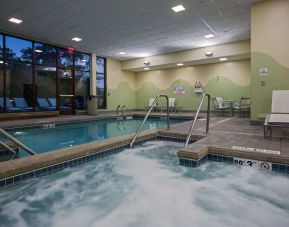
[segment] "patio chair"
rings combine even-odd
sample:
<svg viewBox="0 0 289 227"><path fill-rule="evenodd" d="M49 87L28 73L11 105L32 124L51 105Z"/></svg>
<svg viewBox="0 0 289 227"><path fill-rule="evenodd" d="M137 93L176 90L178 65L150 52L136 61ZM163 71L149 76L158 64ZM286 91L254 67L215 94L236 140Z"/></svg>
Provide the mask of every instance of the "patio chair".
<svg viewBox="0 0 289 227"><path fill-rule="evenodd" d="M272 92L272 100L271 113L267 115L264 124L264 137L272 137L272 128L276 128L283 129L289 128L289 106L288 102L289 96L289 90L276 90Z"/></svg>
<svg viewBox="0 0 289 227"><path fill-rule="evenodd" d="M250 115L251 105L251 98L249 98L241 97L239 104L237 106L233 107L233 113L238 112L239 117L241 117L243 113L245 118L247 113L248 115Z"/></svg>
<svg viewBox="0 0 289 227"><path fill-rule="evenodd" d="M150 109L153 104L153 111L157 111L157 103L154 103L154 106L153 103L155 99L154 98L150 98L149 101L148 105L145 106L146 111L147 109L148 111L149 107Z"/></svg>
<svg viewBox="0 0 289 227"><path fill-rule="evenodd" d="M56 98L48 98L48 102L51 104L49 105L55 109L57 108L57 105ZM60 108L62 110L69 110L72 108L64 105L61 105Z"/></svg>
<svg viewBox="0 0 289 227"><path fill-rule="evenodd" d="M231 109L230 106L227 106L223 105L223 102L221 97L214 97L212 98L213 108L213 112L217 113L215 114L220 113L222 113L223 117L224 116L226 112L230 112Z"/></svg>
<svg viewBox="0 0 289 227"><path fill-rule="evenodd" d="M37 98L38 105L41 111L42 110L56 110L56 106L51 106L48 102L46 98Z"/></svg>
<svg viewBox="0 0 289 227"><path fill-rule="evenodd" d="M10 98L6 98L6 111L9 112L21 112L22 110L21 108L17 107L14 106ZM4 99L1 97L0 98L0 109L2 109L5 107L1 105L5 104L3 103Z"/></svg>
<svg viewBox="0 0 289 227"><path fill-rule="evenodd" d="M24 111L33 111L33 107L27 105L27 103L25 99L21 97L19 98L13 98L15 103L16 107L20 108Z"/></svg>

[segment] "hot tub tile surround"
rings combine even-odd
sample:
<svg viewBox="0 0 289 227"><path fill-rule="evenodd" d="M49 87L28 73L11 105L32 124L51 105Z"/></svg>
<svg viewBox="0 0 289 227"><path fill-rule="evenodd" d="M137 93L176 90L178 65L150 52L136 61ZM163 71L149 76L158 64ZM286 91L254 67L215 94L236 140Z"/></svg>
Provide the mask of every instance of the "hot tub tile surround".
<svg viewBox="0 0 289 227"><path fill-rule="evenodd" d="M93 153L87 155L57 163L51 165L25 172L19 174L4 178L0 180L0 190L8 187L14 186L26 180L39 177L44 176L58 172L70 167L78 166L87 162L102 158L104 157L118 153L130 147L129 143L125 143L125 144L113 147ZM171 141L175 142L184 143L185 139L183 138L171 137L160 135L155 135L151 136L144 136L135 142L135 146L139 146L144 143L150 141L156 140L163 141ZM195 140L191 139L189 143L193 143Z"/></svg>

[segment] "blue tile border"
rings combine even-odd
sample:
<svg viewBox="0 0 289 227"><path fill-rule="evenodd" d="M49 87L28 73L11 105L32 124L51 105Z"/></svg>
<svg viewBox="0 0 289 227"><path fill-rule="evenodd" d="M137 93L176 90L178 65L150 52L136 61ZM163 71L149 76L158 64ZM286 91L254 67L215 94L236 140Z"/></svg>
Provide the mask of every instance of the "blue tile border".
<svg viewBox="0 0 289 227"><path fill-rule="evenodd" d="M17 175L0 180L0 190L6 188L14 186L26 180L39 177L44 176L58 172L63 170L67 168L77 166L88 162L94 160L118 153L126 149L130 148L130 144L125 144L120 146L109 148L101 151L77 158L69 160L63 162L37 169ZM158 135L158 136L149 137L135 142L135 146L138 146L146 142L156 140L164 141L183 142L186 140L173 137L166 136L162 136ZM196 141L192 140L189 142L192 143Z"/></svg>
<svg viewBox="0 0 289 227"><path fill-rule="evenodd" d="M197 167L201 165L203 163L207 161L213 161L226 163L233 164L234 157L230 156L228 156L217 154L212 153L208 154L200 160L187 159L183 158L179 158L179 164L184 166L191 167ZM285 173L289 174L289 165L277 163L272 163L272 171L278 172L281 173Z"/></svg>

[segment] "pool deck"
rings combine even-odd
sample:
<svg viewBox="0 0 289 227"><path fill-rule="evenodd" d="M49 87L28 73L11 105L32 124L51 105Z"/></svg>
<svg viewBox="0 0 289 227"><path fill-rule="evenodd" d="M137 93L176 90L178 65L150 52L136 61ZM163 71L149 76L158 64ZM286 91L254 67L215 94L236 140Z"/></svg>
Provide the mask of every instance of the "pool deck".
<svg viewBox="0 0 289 227"><path fill-rule="evenodd" d="M183 159L200 160L208 154L217 154L249 159L266 161L269 162L289 165L289 133L282 131L276 134L270 139L263 138L263 126L258 126L250 125L249 118L227 117L211 116L210 121L210 129L208 134L205 133L205 128L206 122L205 118L197 120L191 139L196 139L195 143L191 144L187 147L178 151L178 156ZM4 162L0 163L0 179L14 176L18 174L61 162L77 158L107 149L109 148L127 144L130 142L133 135L127 135L102 141L96 141L43 154ZM0 122L0 128L28 126L43 124L86 121L88 120L101 119L108 117L116 117L116 113L103 113L96 115L85 115L63 116L44 118L6 121ZM173 125L172 124L169 130L163 129L158 129L142 132L139 139L144 139L158 135L176 138L186 138L187 134L192 123L192 120ZM193 117L192 113L174 113L170 116L179 117ZM137 115L144 116L145 112L130 112L128 115ZM154 113L151 115L164 115L166 114ZM202 113L201 117L206 117ZM279 153L281 154L274 154L274 152Z"/></svg>

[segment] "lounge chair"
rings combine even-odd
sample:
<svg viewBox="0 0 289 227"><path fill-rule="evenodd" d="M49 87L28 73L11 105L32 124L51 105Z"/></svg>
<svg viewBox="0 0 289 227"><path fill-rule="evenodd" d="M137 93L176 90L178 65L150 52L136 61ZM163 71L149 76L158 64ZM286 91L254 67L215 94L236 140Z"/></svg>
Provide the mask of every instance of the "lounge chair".
<svg viewBox="0 0 289 227"><path fill-rule="evenodd" d="M267 115L264 124L264 137L272 137L272 128L289 128L289 106L288 102L289 96L289 90L276 90L272 92L272 102L271 113Z"/></svg>
<svg viewBox="0 0 289 227"><path fill-rule="evenodd" d="M6 111L9 112L21 112L22 110L21 108L15 107L12 103L10 98L6 98ZM4 100L1 96L0 99L0 109L1 109L5 108L1 105L5 104L3 102Z"/></svg>
<svg viewBox="0 0 289 227"><path fill-rule="evenodd" d="M156 100L154 98L150 98L148 105L145 106L146 111L147 110L150 108L151 108L152 105L154 106L153 108L154 111L157 111L157 103L154 103L154 105L153 104L154 100Z"/></svg>
<svg viewBox="0 0 289 227"><path fill-rule="evenodd" d="M51 106L48 102L46 98L37 98L38 105L41 111L42 110L56 110L56 106Z"/></svg>
<svg viewBox="0 0 289 227"><path fill-rule="evenodd" d="M248 115L250 115L251 105L251 98L249 98L241 97L240 101L238 105L238 106L233 107L233 113L238 112L239 117L241 117L243 113L245 118L247 113Z"/></svg>
<svg viewBox="0 0 289 227"><path fill-rule="evenodd" d="M231 110L230 106L225 106L223 103L223 101L221 97L213 97L212 99L213 107L213 111L216 113L220 113L218 112L222 113L223 117L225 114L225 112L230 112Z"/></svg>
<svg viewBox="0 0 289 227"><path fill-rule="evenodd" d="M27 105L27 103L25 99L23 98L13 98L15 103L16 107L20 108L24 111L33 111L33 107Z"/></svg>

